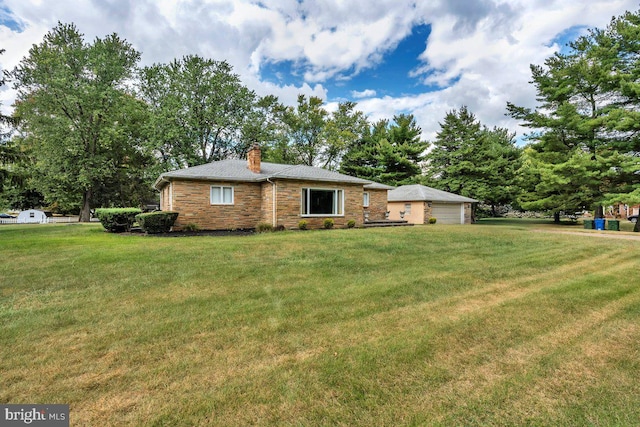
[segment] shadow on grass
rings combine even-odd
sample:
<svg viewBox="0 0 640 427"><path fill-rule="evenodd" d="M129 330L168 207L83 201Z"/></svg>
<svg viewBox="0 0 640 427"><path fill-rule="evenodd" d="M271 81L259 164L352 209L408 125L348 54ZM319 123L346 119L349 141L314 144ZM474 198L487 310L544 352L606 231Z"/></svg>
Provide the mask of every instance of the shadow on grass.
<svg viewBox="0 0 640 427"><path fill-rule="evenodd" d="M476 224L492 226L508 226L522 228L555 228L567 230L583 230L584 228L583 220L581 219L574 221L563 219L558 223L555 223L552 218L482 218ZM633 232L634 224L626 220L619 220L619 232L627 232ZM613 230L608 230L608 221L605 231L618 232Z"/></svg>
<svg viewBox="0 0 640 427"><path fill-rule="evenodd" d="M583 228L583 224L581 220L576 221L566 220L562 220L558 223L555 223L552 218L483 218L476 223L483 225L517 226L520 227L539 227L543 226L554 227Z"/></svg>

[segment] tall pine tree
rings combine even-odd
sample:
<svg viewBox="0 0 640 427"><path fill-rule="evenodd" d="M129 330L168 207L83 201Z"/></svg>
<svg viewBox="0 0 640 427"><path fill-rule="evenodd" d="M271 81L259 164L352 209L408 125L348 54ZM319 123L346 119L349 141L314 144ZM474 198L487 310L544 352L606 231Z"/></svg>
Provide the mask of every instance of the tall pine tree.
<svg viewBox="0 0 640 427"><path fill-rule="evenodd" d="M532 141L528 148L523 172L525 191L521 198L523 208L553 211L557 220L560 212L588 208L596 210L596 216L602 216L602 204L614 199L623 200L624 196L638 191L640 177L637 172L640 168L639 119L640 100L637 81L640 74L640 43L637 38L640 28L640 15L628 13L619 18L615 18L606 30L595 29L570 44L568 53L558 53L547 59L544 66L532 65L531 70L540 105L533 110L508 104L509 114L535 130L528 136Z"/></svg>
<svg viewBox="0 0 640 427"><path fill-rule="evenodd" d="M392 123L386 120L381 120L374 124L370 131L364 133L363 137L350 147L345 155L340 170L345 173L393 186L408 184L418 182L421 175L421 164L429 144L421 139L421 129L417 124L413 115L400 114L395 116Z"/></svg>
<svg viewBox="0 0 640 427"><path fill-rule="evenodd" d="M515 146L514 135L504 128L489 129L481 124L465 105L458 110L447 113L434 142L432 151L427 155L426 180L429 184L439 189L479 200L490 206L494 215L498 206L512 203L517 195L516 172L518 170L521 151Z"/></svg>

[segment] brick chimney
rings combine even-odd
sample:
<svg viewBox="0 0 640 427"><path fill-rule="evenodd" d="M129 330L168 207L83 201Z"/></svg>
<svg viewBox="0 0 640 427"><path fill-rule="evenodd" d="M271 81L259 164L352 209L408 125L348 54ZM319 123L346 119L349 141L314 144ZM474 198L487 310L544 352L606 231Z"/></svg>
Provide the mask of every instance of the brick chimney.
<svg viewBox="0 0 640 427"><path fill-rule="evenodd" d="M247 156L248 166L249 170L255 173L261 173L261 151L259 146L256 142L250 149Z"/></svg>

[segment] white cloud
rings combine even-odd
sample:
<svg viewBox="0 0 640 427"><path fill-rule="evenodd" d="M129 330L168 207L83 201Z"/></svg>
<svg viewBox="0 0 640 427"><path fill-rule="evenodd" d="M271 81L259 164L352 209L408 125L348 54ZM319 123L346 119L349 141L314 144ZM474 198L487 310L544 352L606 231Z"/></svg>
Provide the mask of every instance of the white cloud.
<svg viewBox="0 0 640 427"><path fill-rule="evenodd" d="M365 89L367 90L359 91L351 91L351 93L352 97L357 99L366 98L370 98L376 96L376 91L372 89Z"/></svg>
<svg viewBox="0 0 640 427"><path fill-rule="evenodd" d="M467 105L484 124L503 126L521 132L516 123L504 115L507 100L526 107L535 105L535 93L530 81L529 63L540 64L559 47L551 44L558 34L574 26L605 27L611 18L638 7L637 0L594 0L587 2L567 0L432 0L423 3L412 0L260 0L156 0L70 1L4 0L3 4L23 24L23 31L18 33L0 25L0 47L7 50L0 58L0 68L11 69L26 55L30 46L40 42L44 34L59 22L75 22L88 41L115 32L142 52L142 65L173 60L191 53L230 62L245 84L261 95L274 94L287 104L295 104L299 92L331 101L336 97L327 91L328 79L338 79L347 87L352 76L372 68L419 24L431 24L431 31L426 48L420 57L422 65L413 70L409 77L439 88L435 91L394 97L376 95L384 92L375 87L351 94L371 119L390 118L401 112L412 112L427 137L432 139L447 111ZM278 85L260 80L260 69L267 62L291 61L304 82L296 85L286 83ZM6 86L0 93L5 112L15 94Z"/></svg>

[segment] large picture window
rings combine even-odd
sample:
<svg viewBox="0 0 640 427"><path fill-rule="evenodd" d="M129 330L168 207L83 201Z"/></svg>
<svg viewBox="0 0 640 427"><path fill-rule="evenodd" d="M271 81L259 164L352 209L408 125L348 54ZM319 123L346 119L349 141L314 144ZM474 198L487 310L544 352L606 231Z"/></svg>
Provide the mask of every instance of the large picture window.
<svg viewBox="0 0 640 427"><path fill-rule="evenodd" d="M344 203L344 191L337 189L325 189L303 188L301 196L301 214L307 216L325 216L330 215L339 216L344 215L344 211L343 207Z"/></svg>
<svg viewBox="0 0 640 427"><path fill-rule="evenodd" d="M212 205L220 205L218 204L230 205L234 204L234 188L229 186L212 186L211 189L210 199Z"/></svg>

